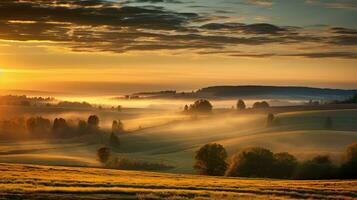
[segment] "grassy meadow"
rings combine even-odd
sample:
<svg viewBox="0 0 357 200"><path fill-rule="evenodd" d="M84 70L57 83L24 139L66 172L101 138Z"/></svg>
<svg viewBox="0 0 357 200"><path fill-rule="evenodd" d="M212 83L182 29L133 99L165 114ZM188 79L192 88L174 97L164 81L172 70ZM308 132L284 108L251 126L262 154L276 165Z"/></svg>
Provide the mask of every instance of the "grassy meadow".
<svg viewBox="0 0 357 200"><path fill-rule="evenodd" d="M343 110L292 111L275 114L282 124L276 127L265 127L267 113L257 112L239 112L228 109L216 109L213 114L206 116L192 117L173 110L151 109L124 109L120 112L106 109L86 109L40 108L32 107L20 109L16 108L1 107L3 113L8 111L9 117L18 116L34 116L39 115L50 118L61 117L72 119L85 119L91 114L97 114L100 119L100 126L109 131L112 120L121 119L127 132L120 136L120 148L114 153L119 156L141 161L163 163L173 167L159 171L178 173L194 174L193 166L193 156L195 151L205 144L215 142L223 145L230 155L242 148L253 146L265 147L275 152L289 152L301 160L307 159L320 154L329 155L337 163L341 162L342 153L347 145L357 141L357 110L353 109ZM97 167L101 165L96 159L96 150L104 145L109 136L104 135L100 136L85 136L80 138L66 139L38 139L34 141L0 141L0 162L52 165L79 166L86 166ZM326 117L331 117L333 121L333 128L329 130L325 129L324 125Z"/></svg>
<svg viewBox="0 0 357 200"><path fill-rule="evenodd" d="M248 199L353 199L357 198L357 181L347 180L310 181L259 179L229 178L221 177L213 177L193 175L184 175L160 173L136 171L125 171L93 168L73 167L62 167L30 165L14 164L2 164L0 166L1 175L0 184L0 199L91 199L96 200L103 199L137 199L141 200L148 199L175 199L179 200L194 199L198 200L213 199L219 200Z"/></svg>

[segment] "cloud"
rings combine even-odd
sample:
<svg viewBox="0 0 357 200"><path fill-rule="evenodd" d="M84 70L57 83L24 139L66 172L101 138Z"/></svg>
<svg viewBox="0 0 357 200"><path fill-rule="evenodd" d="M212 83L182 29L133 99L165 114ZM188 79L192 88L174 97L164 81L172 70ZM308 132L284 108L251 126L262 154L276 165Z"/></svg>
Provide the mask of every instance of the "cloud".
<svg viewBox="0 0 357 200"><path fill-rule="evenodd" d="M306 0L304 1L308 4L315 5L319 5L323 6L327 8L338 9L355 10L357 10L357 2L354 0L349 0L337 1L333 2L329 1L313 0Z"/></svg>
<svg viewBox="0 0 357 200"><path fill-rule="evenodd" d="M160 3L171 3L180 4L184 2L177 0L132 0L127 2L128 3L153 3L151 4Z"/></svg>
<svg viewBox="0 0 357 200"><path fill-rule="evenodd" d="M340 27L332 27L330 30L334 33L340 34L353 35L357 35L357 30L355 29L346 28Z"/></svg>
<svg viewBox="0 0 357 200"><path fill-rule="evenodd" d="M357 57L357 53L355 52L316 52L312 53L307 53L291 54L283 55L286 56L294 56L299 57L316 58L334 58L351 59L356 59Z"/></svg>
<svg viewBox="0 0 357 200"><path fill-rule="evenodd" d="M357 2L337 2L335 3L326 3L325 6L329 8L342 9L357 10Z"/></svg>
<svg viewBox="0 0 357 200"><path fill-rule="evenodd" d="M258 6L260 7L271 8L273 5L273 0L246 0L246 3L252 5Z"/></svg>
<svg viewBox="0 0 357 200"><path fill-rule="evenodd" d="M330 33L331 31L334 35L330 37L330 43L332 44L339 45L352 46L357 45L357 30L355 29L339 27L334 27L330 28Z"/></svg>
<svg viewBox="0 0 357 200"><path fill-rule="evenodd" d="M333 44L339 45L352 46L357 45L357 36L355 35L338 35L340 36L335 36L330 38L330 43Z"/></svg>
<svg viewBox="0 0 357 200"><path fill-rule="evenodd" d="M264 23L251 24L233 23L210 23L202 26L200 27L202 28L212 30L221 30L236 31L240 31L249 34L277 34L289 31L287 29L270 24Z"/></svg>
<svg viewBox="0 0 357 200"><path fill-rule="evenodd" d="M171 51L190 50L184 52L200 53L219 52L227 56L256 57L265 57L274 56L278 54L267 46L273 45L283 48L289 48L294 49L296 45L308 45L312 50L316 46L326 45L344 47L352 47L357 45L356 30L340 27L331 27L326 31L311 32L302 28L290 27L264 23L251 24L232 22L219 22L212 23L212 16L193 12L179 12L156 6L130 6L126 4L112 2L101 0L4 0L0 2L0 40L29 41L45 41L54 42L61 46L66 47L76 52L104 52L123 53L133 51L156 51L160 50ZM239 48L243 50L248 47L254 47L257 53L244 52L234 53L231 49ZM333 57L333 54L326 54L325 57L329 56ZM157 3L162 0L152 0Z"/></svg>

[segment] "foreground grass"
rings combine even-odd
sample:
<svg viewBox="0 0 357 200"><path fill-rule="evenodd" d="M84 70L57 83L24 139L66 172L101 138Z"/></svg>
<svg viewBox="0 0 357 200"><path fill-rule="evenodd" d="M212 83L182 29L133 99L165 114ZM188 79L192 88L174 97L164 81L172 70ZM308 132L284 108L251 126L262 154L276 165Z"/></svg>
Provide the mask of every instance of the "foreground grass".
<svg viewBox="0 0 357 200"><path fill-rule="evenodd" d="M94 168L60 167L30 165L10 164L0 164L0 171L1 175L0 184L0 199L180 199L194 199L198 200L211 199L237 199L241 198L246 199L297 199L301 198L318 199L353 199L357 198L357 181L340 181L336 180L326 181L301 181L258 179L246 179L184 175L156 173L149 172L129 171L111 170Z"/></svg>

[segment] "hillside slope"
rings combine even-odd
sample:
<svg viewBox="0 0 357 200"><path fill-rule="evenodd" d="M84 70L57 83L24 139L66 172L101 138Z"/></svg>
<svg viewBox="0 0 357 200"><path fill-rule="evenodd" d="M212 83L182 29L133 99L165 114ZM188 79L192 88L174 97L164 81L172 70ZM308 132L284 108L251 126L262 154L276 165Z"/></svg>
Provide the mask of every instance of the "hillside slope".
<svg viewBox="0 0 357 200"><path fill-rule="evenodd" d="M196 150L205 144L213 142L222 144L227 150L230 156L242 148L250 146L258 146L267 148L275 152L288 152L294 155L300 160L308 159L317 155L329 155L337 163L341 162L341 157L347 145L357 142L357 110L332 110L328 111L316 111L275 114L280 120L282 126L270 127L265 126L266 114L242 114L237 112L219 113L206 117L173 121L162 125L142 129L120 136L121 145L119 149L115 152L116 156L147 162L164 163L174 167L170 169L157 169L163 172L169 172L191 174L196 173L193 168L193 156ZM101 142L95 143L90 143L83 141L52 141L40 140L42 141L14 142L0 141L0 162L11 163L75 166L86 166L95 167L100 165L96 159L96 150L102 146ZM333 129L326 131L324 124L327 116L333 118Z"/></svg>
<svg viewBox="0 0 357 200"><path fill-rule="evenodd" d="M248 199L298 199L302 198L317 199L352 199L357 198L357 181L348 180L344 181L330 180L332 181L305 181L231 178L168 174L133 171L126 171L91 168L40 166L34 165L4 164L0 164L1 177L0 182L0 199L97 199L169 199L235 199L239 198Z"/></svg>

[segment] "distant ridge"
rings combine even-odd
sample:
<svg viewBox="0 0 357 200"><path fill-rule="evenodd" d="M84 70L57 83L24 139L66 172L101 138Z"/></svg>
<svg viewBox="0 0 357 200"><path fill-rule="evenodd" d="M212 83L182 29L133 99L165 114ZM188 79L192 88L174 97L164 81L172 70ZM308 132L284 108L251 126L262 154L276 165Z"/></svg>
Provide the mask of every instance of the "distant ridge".
<svg viewBox="0 0 357 200"><path fill-rule="evenodd" d="M357 94L357 90L345 90L341 89L321 88L306 87L294 86L270 86L248 85L241 86L215 86L207 87L200 89L195 93L201 96L227 97L281 97L307 98L312 97L326 99L337 99L344 98Z"/></svg>
<svg viewBox="0 0 357 200"><path fill-rule="evenodd" d="M215 86L205 87L198 90L194 92L178 92L174 90L169 90L149 92L144 92L136 93L132 94L133 97L138 98L207 98L220 98L224 99L239 98L248 98L252 99L257 98L264 99L290 99L313 100L344 100L352 96L357 93L357 90L347 90L341 89L321 88L308 87L296 86L273 86L251 85L231 86Z"/></svg>

